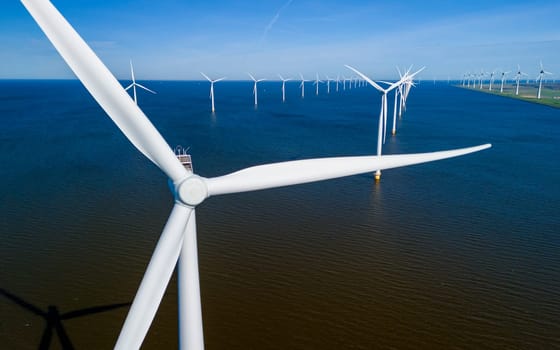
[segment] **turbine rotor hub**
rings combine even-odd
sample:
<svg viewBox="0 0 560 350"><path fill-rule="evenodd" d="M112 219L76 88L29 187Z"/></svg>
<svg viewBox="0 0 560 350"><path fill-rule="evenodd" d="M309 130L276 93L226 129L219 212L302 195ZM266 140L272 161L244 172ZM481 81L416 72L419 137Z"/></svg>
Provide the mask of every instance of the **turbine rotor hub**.
<svg viewBox="0 0 560 350"><path fill-rule="evenodd" d="M175 191L176 195L176 199L180 202L189 206L194 207L198 205L204 201L208 196L208 190L205 181L201 177L196 175L192 175L184 180L176 186Z"/></svg>

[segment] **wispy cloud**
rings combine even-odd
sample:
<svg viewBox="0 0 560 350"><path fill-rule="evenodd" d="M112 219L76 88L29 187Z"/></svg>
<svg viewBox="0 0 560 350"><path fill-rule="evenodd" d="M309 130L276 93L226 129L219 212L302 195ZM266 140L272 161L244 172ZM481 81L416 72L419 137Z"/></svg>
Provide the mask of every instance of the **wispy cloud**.
<svg viewBox="0 0 560 350"><path fill-rule="evenodd" d="M271 30L274 25L278 20L282 11L286 9L293 1L294 0L288 0L287 2L283 4L281 8L277 11L273 17L264 29L263 34L261 38L261 42L265 41L269 31Z"/></svg>

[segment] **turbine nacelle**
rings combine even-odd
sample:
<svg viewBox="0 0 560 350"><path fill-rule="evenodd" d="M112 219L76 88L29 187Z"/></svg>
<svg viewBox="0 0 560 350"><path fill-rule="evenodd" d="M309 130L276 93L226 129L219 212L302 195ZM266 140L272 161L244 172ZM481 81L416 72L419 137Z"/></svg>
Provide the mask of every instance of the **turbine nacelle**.
<svg viewBox="0 0 560 350"><path fill-rule="evenodd" d="M209 197L208 190L205 179L197 175L193 174L182 181L173 188L175 200L177 202L193 208L202 203L205 199Z"/></svg>

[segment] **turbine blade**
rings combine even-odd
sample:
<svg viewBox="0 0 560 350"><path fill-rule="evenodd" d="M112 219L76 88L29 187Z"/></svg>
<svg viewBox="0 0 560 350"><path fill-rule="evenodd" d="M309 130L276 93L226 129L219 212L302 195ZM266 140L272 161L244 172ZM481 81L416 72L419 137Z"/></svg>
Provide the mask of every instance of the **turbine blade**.
<svg viewBox="0 0 560 350"><path fill-rule="evenodd" d="M212 82L212 80L206 75L202 72L200 72L202 76L203 75L209 82Z"/></svg>
<svg viewBox="0 0 560 350"><path fill-rule="evenodd" d="M156 92L140 84L136 83L137 86L141 88L154 94L158 94Z"/></svg>
<svg viewBox="0 0 560 350"><path fill-rule="evenodd" d="M179 261L177 265L178 294L179 312L179 334L181 334L179 348L184 349L204 349L204 344L200 290L197 241L196 222L195 210L193 209L185 229L183 241Z"/></svg>
<svg viewBox="0 0 560 350"><path fill-rule="evenodd" d="M125 88L125 92L126 91L133 87L134 85L134 83L131 84Z"/></svg>
<svg viewBox="0 0 560 350"><path fill-rule="evenodd" d="M187 177L187 173L167 143L149 120L129 96L117 80L67 21L49 1L22 0L23 4L57 50L89 92L133 145L170 177L175 182Z"/></svg>
<svg viewBox="0 0 560 350"><path fill-rule="evenodd" d="M217 79L212 82L215 83L226 79L226 77L222 77L222 78Z"/></svg>
<svg viewBox="0 0 560 350"><path fill-rule="evenodd" d="M490 143L478 146L454 150L426 153L396 155L323 158L302 160L285 162L256 166L218 177L205 179L209 196L258 190L319 181L381 170L443 159L462 155L482 150L491 147Z"/></svg>
<svg viewBox="0 0 560 350"><path fill-rule="evenodd" d="M249 73L247 73L251 78L254 82L255 81L257 80Z"/></svg>
<svg viewBox="0 0 560 350"><path fill-rule="evenodd" d="M379 91L384 92L385 90L380 86L368 77L354 68L348 65L345 65L345 67L346 67L353 71L360 76L365 80L371 85Z"/></svg>
<svg viewBox="0 0 560 350"><path fill-rule="evenodd" d="M184 236L183 234L193 209L179 204L175 204L155 249L121 331L114 349L126 350L131 349L139 349L152 322L173 272L179 256Z"/></svg>

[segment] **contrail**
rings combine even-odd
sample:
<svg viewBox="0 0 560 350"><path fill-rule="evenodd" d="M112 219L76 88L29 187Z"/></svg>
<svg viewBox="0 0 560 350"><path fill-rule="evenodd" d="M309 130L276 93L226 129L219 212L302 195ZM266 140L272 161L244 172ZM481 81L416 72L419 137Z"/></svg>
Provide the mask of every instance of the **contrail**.
<svg viewBox="0 0 560 350"><path fill-rule="evenodd" d="M293 1L294 0L288 0L276 13L271 20L264 29L263 35L262 36L261 41L264 41L268 33L279 18L280 15L282 11L290 5Z"/></svg>

